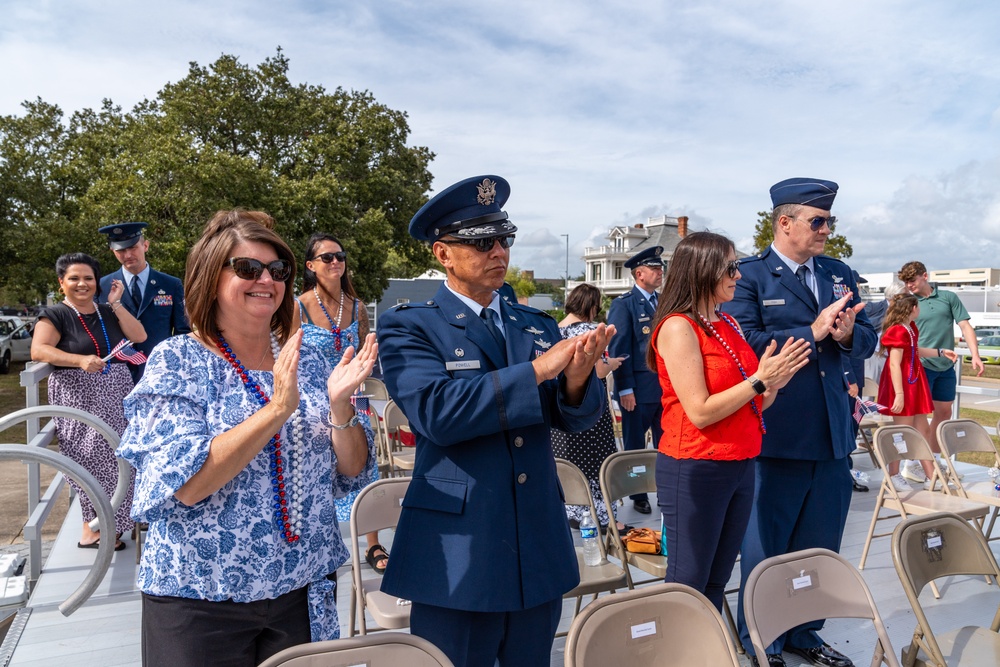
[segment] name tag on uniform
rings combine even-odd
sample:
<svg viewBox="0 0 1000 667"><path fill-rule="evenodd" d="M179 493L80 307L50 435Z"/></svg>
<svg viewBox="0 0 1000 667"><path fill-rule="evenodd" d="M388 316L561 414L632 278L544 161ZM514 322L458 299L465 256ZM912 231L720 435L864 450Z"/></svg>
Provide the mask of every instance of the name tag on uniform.
<svg viewBox="0 0 1000 667"><path fill-rule="evenodd" d="M457 370L467 370L480 369L481 365L479 360L469 360L465 361L454 361L446 362L446 370L450 371Z"/></svg>
<svg viewBox="0 0 1000 667"><path fill-rule="evenodd" d="M642 317L644 316L640 316L638 319L639 322L645 322L650 321L650 317L648 316Z"/></svg>
<svg viewBox="0 0 1000 667"><path fill-rule="evenodd" d="M785 299L771 299L763 301L763 307L776 306L780 306L785 305Z"/></svg>

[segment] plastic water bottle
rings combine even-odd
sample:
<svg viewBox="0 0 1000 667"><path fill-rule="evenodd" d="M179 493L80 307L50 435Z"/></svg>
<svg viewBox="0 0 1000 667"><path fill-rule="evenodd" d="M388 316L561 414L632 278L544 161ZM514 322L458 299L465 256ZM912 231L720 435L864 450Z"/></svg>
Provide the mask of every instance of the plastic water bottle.
<svg viewBox="0 0 1000 667"><path fill-rule="evenodd" d="M589 514L585 514L583 518L580 522L580 529L583 547L584 559L585 565L590 566L596 566L600 565L601 559L600 549L598 543L598 531L597 527Z"/></svg>

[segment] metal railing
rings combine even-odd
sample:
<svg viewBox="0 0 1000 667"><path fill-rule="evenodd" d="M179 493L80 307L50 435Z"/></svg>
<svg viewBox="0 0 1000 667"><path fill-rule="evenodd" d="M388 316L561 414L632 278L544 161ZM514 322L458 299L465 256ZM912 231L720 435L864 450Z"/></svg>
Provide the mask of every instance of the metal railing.
<svg viewBox="0 0 1000 667"><path fill-rule="evenodd" d="M20 385L25 388L26 408L0 418L0 432L23 422L26 426L26 442L14 447L26 447L34 452L45 451L55 438L55 426L51 418L43 428L41 421L54 416L78 420L97 430L108 442L113 450L117 448L120 441L118 434L100 418L80 410L63 406L40 406L39 385L54 369L50 364L29 363L20 375ZM33 456L24 456L28 480L28 519L24 528L24 537L29 547L28 571L30 586L34 585L41 573L42 559L42 540L41 529L52 510L65 481L62 475L57 475L50 484L43 495L41 489L40 463L45 462ZM104 520L99 512L97 518L90 523L92 530L98 530L102 524L114 526L114 514L125 500L131 477L130 465L122 459L117 459L118 471L118 480L110 505L112 512L109 524ZM96 495L88 492L88 496L97 507L97 496L107 500L99 484ZM74 480L79 481L76 476L70 475ZM106 541L113 546L115 541ZM66 461L73 462L59 454Z"/></svg>
<svg viewBox="0 0 1000 667"><path fill-rule="evenodd" d="M968 354L968 350L964 348L956 348L955 351L959 356L959 362L955 364L955 370L957 378L957 392L952 411L952 419L958 419L963 395L973 395L986 396L996 398L1000 398L1000 387L996 388L986 387L975 387L962 384L963 368L963 364L961 360L964 353ZM998 435L997 430L994 426L985 426L986 430L992 435ZM997 417L1000 418L1000 412Z"/></svg>

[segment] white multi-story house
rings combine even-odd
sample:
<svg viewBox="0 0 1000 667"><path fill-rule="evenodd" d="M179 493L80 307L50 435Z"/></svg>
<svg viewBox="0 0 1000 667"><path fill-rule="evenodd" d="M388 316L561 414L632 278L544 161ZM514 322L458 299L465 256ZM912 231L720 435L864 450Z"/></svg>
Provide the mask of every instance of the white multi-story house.
<svg viewBox="0 0 1000 667"><path fill-rule="evenodd" d="M586 248L584 258L586 264L584 281L598 287L604 294L613 298L630 290L634 283L630 270L624 268L624 262L637 253L650 247L659 245L665 248L662 257L665 263L669 263L675 247L688 231L688 218L684 216L677 217L658 216L648 218L647 223L630 226L615 226L607 234L608 244L595 248ZM567 289L571 290L582 281L569 281Z"/></svg>

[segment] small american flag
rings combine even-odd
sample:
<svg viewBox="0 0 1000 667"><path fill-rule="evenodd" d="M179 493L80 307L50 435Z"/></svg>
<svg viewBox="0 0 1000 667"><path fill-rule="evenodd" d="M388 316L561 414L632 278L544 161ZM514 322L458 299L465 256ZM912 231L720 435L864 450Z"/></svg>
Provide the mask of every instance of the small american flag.
<svg viewBox="0 0 1000 667"><path fill-rule="evenodd" d="M146 363L147 359L146 355L140 351L134 349L130 340L126 339L122 339L112 350L109 358L112 356L118 359L133 365L139 365Z"/></svg>
<svg viewBox="0 0 1000 667"><path fill-rule="evenodd" d="M886 407L876 402L858 397L856 399L856 403L853 415L856 422L860 423L865 415L878 413L882 410L886 409Z"/></svg>
<svg viewBox="0 0 1000 667"><path fill-rule="evenodd" d="M366 414L370 414L369 396L359 393L354 394L351 398L351 400L357 412L361 412Z"/></svg>

